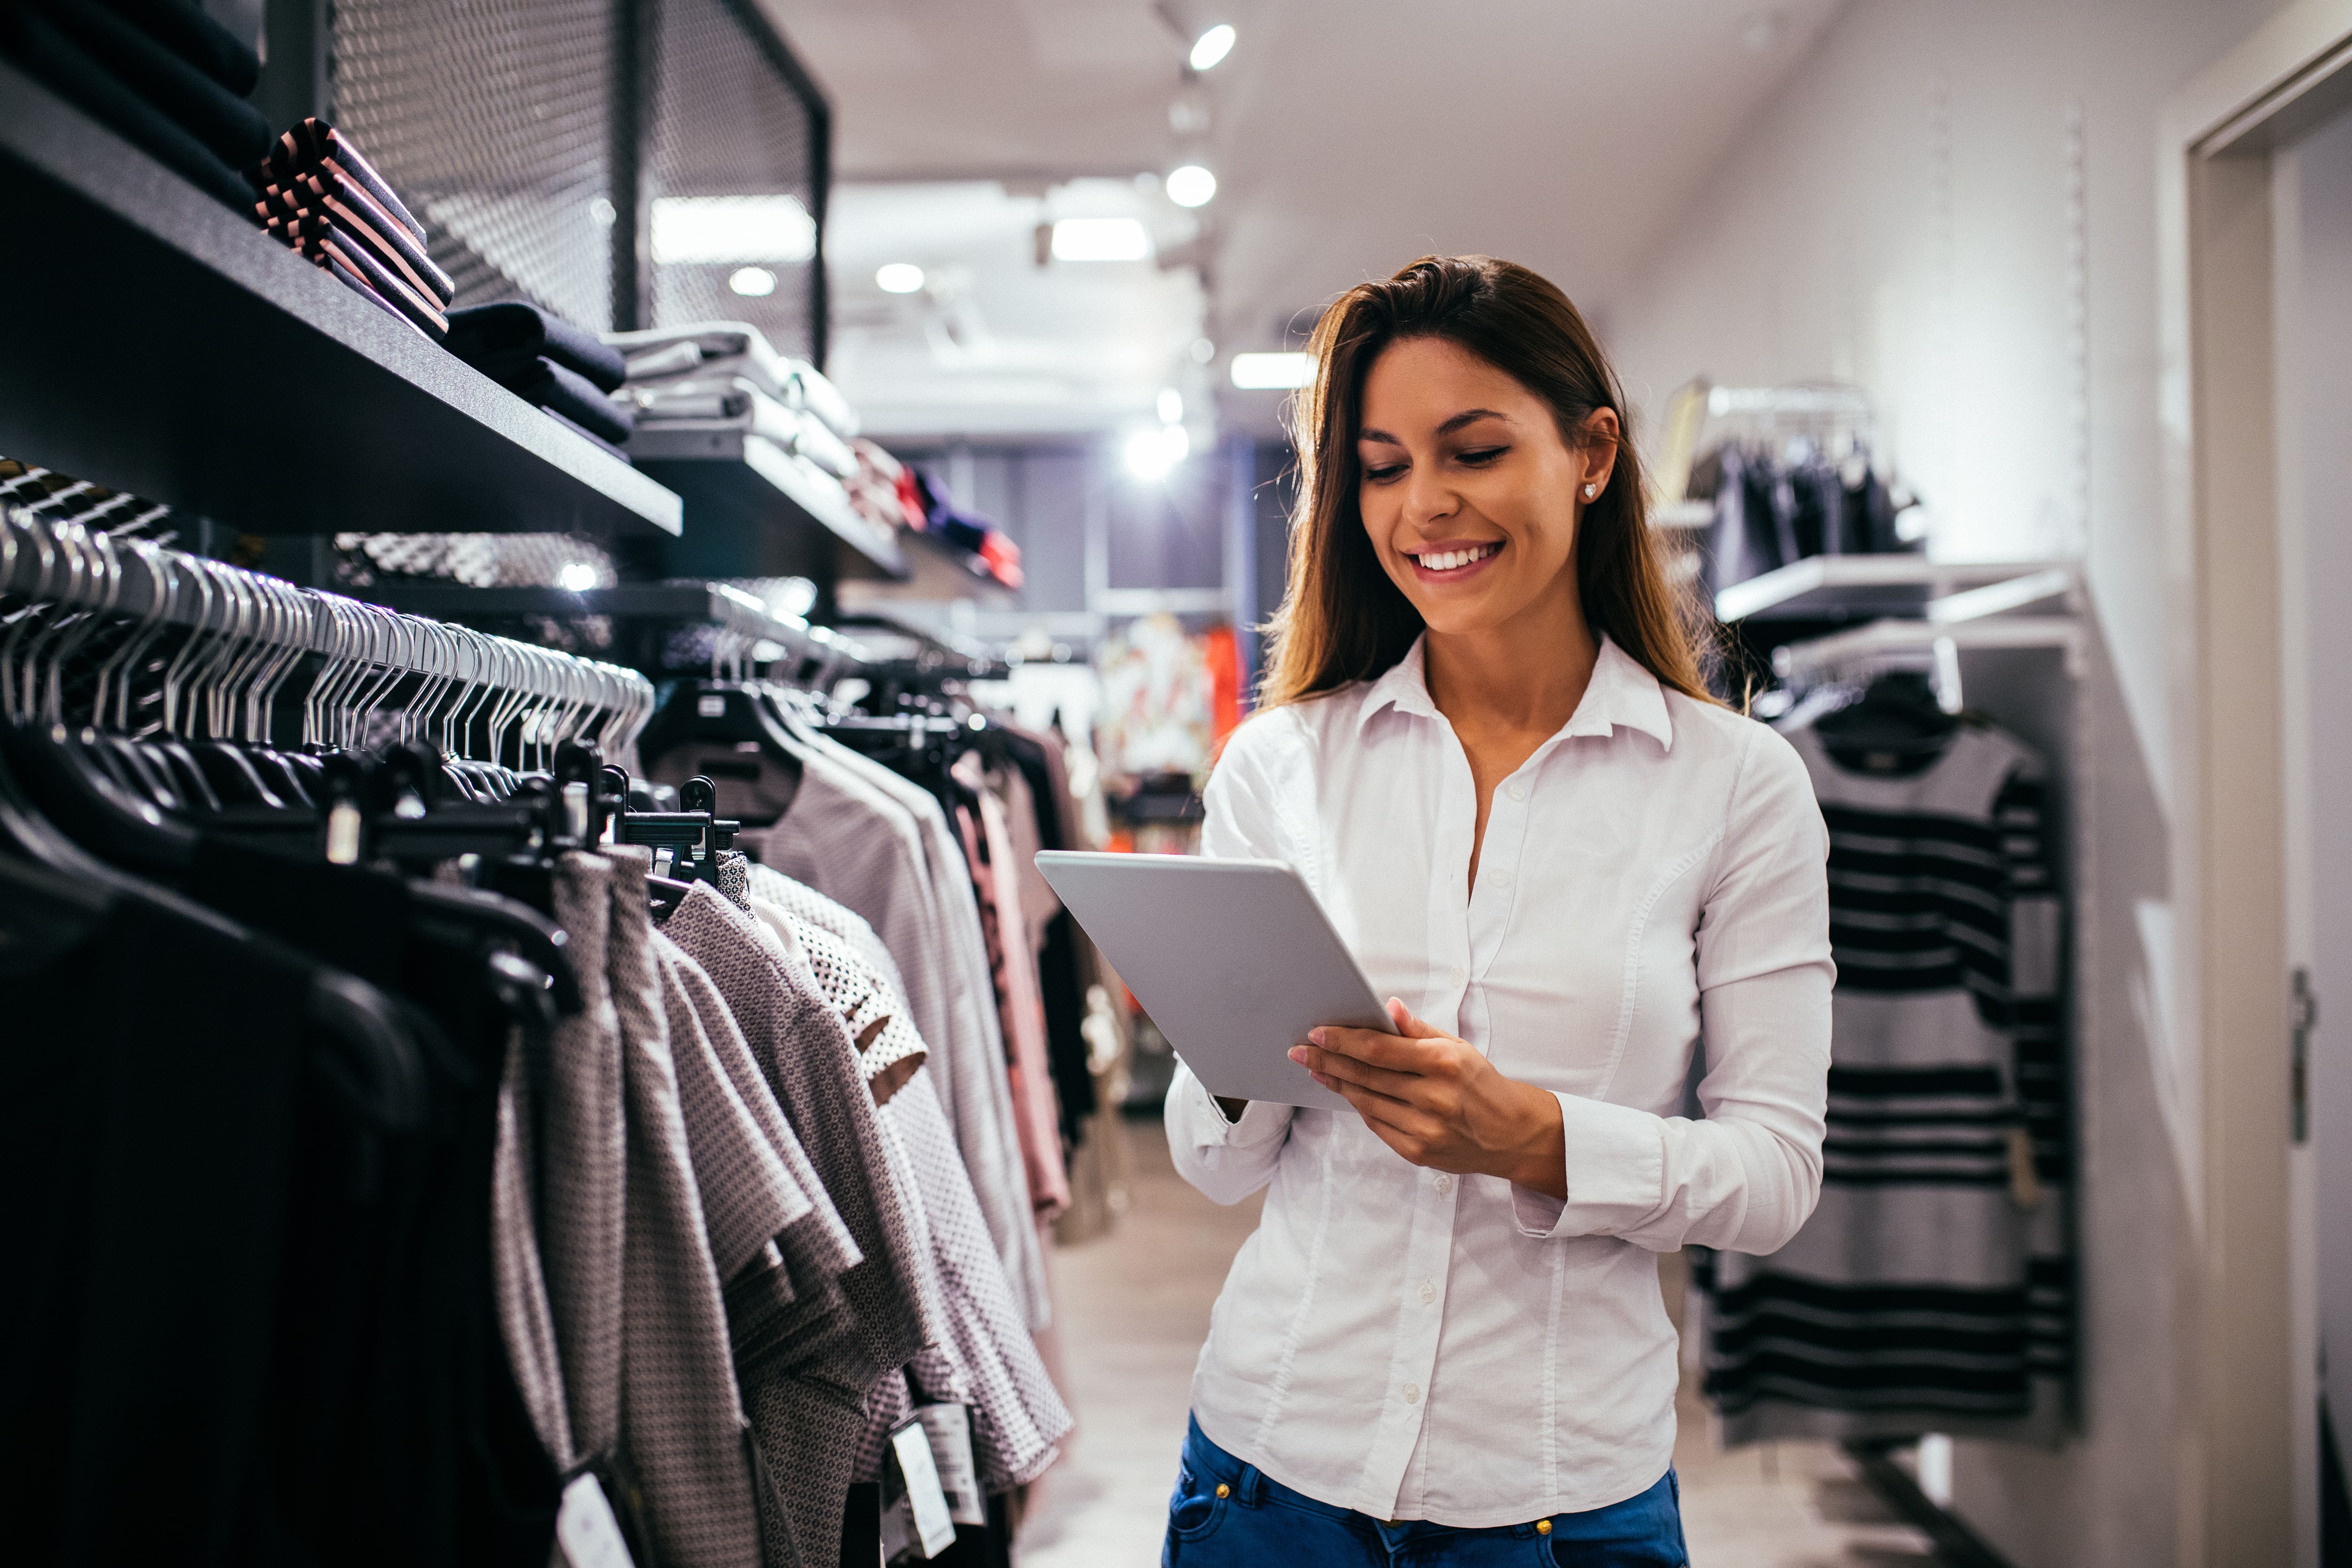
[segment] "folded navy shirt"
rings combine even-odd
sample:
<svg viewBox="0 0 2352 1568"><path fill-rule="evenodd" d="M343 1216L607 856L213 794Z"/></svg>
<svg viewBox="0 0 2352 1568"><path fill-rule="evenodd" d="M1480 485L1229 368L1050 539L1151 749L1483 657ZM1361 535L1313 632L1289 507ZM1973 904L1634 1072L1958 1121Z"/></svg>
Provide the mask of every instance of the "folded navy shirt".
<svg viewBox="0 0 2352 1568"><path fill-rule="evenodd" d="M250 97L257 85L261 64L257 53L189 0L100 0L110 9L130 20L166 48L240 99Z"/></svg>
<svg viewBox="0 0 2352 1568"><path fill-rule="evenodd" d="M634 428L633 417L589 382L569 369L542 358L530 374L504 383L521 396L578 426L600 439L617 445L626 442Z"/></svg>
<svg viewBox="0 0 2352 1568"><path fill-rule="evenodd" d="M577 374L604 393L618 389L628 377L623 355L584 330L525 301L504 301L450 311L447 346L453 353L505 384L537 374L537 362L543 358Z"/></svg>
<svg viewBox="0 0 2352 1568"><path fill-rule="evenodd" d="M38 0L41 8L64 34L128 87L163 112L232 168L244 167L263 156L272 140L267 123L258 110L116 12L79 0Z"/></svg>
<svg viewBox="0 0 2352 1568"><path fill-rule="evenodd" d="M213 196L239 210L249 209L251 195L244 181L227 163L30 7L0 4L0 52L85 113Z"/></svg>

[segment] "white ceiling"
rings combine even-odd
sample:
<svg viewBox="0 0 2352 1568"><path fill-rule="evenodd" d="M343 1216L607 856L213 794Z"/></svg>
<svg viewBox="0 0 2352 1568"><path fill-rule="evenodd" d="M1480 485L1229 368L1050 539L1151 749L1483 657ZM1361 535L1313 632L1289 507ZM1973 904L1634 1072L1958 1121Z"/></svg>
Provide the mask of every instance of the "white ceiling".
<svg viewBox="0 0 2352 1568"><path fill-rule="evenodd" d="M1240 38L1227 61L1187 85L1181 42L1146 0L761 0L834 100L836 198L828 224L842 379L880 431L901 434L1101 428L1138 416L1160 384L1207 388L1184 350L1204 332L1218 353L1280 346L1284 329L1350 284L1430 251L1503 254L1549 274L1601 322L1739 133L1815 43L1841 0L1474 0L1406 6L1389 0L1245 0L1222 7ZM1163 263L1034 266L1027 234L1041 218L1102 212L1147 216ZM1192 216L1133 182L1188 160L1207 163L1221 184L1216 200ZM948 279L945 289L896 300L873 288L874 266L913 259ZM1269 426L1277 398L1222 388L1227 421ZM1205 132L1171 130L1171 103L1206 110Z"/></svg>

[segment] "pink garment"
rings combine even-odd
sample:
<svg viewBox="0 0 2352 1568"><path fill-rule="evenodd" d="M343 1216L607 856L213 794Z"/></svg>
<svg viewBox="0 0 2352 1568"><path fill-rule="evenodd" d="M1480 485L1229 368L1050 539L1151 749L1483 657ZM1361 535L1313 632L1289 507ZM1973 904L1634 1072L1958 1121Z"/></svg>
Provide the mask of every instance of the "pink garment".
<svg viewBox="0 0 2352 1568"><path fill-rule="evenodd" d="M1002 801L985 784L976 754L967 753L955 766L955 774L978 797L978 827L969 809L959 807L957 816L981 908L1005 1038L1015 1121L1033 1202L1041 1217L1052 1218L1069 1205L1071 1191L1060 1140L1058 1102L1050 1074L1041 984L1034 952L1029 947L1018 865Z"/></svg>

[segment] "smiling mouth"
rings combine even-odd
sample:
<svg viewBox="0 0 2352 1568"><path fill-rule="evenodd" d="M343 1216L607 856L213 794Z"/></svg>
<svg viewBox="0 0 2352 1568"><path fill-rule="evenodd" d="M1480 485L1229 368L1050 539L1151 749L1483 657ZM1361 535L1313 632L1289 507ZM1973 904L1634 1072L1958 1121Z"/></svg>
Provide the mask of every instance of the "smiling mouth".
<svg viewBox="0 0 2352 1568"><path fill-rule="evenodd" d="M1500 541L1461 549L1419 553L1406 552L1424 573L1440 574L1465 571L1494 556L1502 547Z"/></svg>

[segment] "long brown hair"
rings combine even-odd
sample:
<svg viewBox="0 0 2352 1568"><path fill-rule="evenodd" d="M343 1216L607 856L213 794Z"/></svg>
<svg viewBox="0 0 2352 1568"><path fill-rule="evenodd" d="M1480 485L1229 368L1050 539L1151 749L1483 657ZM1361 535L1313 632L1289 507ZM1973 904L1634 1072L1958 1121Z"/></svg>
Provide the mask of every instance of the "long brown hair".
<svg viewBox="0 0 2352 1568"><path fill-rule="evenodd" d="M1607 439L1585 428L1585 419L1605 406L1619 417L1615 461L1607 487L1583 510L1574 547L1581 610L1596 636L1604 633L1665 686L1710 703L1685 613L1657 557L1648 524L1644 476L1616 376L1580 312L1558 287L1526 268L1485 256L1423 257L1388 279L1351 288L1322 313L1310 341L1317 374L1294 407L1294 431L1302 482L1292 527L1288 591L1268 626L1274 650L1259 699L1265 708L1302 700L1380 674L1400 660L1423 629L1423 617L1382 569L1361 521L1356 444L1364 378L1373 360L1391 343L1406 337L1444 339L1495 365L1550 405L1562 439L1572 447Z"/></svg>

